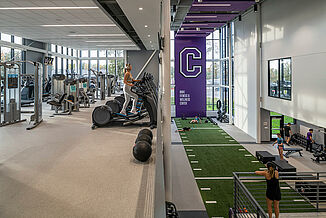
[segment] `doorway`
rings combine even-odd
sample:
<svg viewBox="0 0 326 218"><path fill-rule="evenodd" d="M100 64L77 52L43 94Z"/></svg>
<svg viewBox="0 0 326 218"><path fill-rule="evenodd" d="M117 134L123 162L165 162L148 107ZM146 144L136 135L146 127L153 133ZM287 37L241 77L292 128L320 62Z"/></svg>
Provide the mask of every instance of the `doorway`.
<svg viewBox="0 0 326 218"><path fill-rule="evenodd" d="M271 141L275 141L277 138L277 133L279 133L283 136L284 119L284 116L280 115L271 115L270 118L270 125L271 134L270 132L271 140Z"/></svg>

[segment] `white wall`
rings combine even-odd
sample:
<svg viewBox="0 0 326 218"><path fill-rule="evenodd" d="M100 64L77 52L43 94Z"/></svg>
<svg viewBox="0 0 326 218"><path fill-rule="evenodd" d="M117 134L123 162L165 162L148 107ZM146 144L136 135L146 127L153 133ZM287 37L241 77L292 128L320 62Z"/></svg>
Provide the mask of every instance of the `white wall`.
<svg viewBox="0 0 326 218"><path fill-rule="evenodd" d="M234 88L235 86L234 95L234 106L235 111L234 124L252 137L256 138L257 118L257 113L256 109L257 107L256 98L257 94L256 87L256 35L255 31L256 27L256 13L250 13L243 16L241 21L235 21L235 28L234 69Z"/></svg>
<svg viewBox="0 0 326 218"><path fill-rule="evenodd" d="M311 1L301 0L267 0L262 5L263 42L262 47L262 107L268 110L277 112L322 127L326 127L326 27L326 0L315 0ZM283 57L292 57L292 94L292 101L284 100L268 97L268 60Z"/></svg>

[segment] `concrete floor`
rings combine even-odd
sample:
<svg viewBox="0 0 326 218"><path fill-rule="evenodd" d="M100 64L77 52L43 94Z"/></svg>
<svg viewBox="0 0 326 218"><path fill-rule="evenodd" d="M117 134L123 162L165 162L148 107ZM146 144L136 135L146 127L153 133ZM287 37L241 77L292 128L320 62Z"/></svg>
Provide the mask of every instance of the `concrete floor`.
<svg viewBox="0 0 326 218"><path fill-rule="evenodd" d="M137 217L141 218L153 217L155 153L155 141L153 145L153 154L148 164L135 161L132 155L132 147L138 132L141 127L137 126L101 128L91 131L91 115L94 105L89 108L81 108L79 112L75 112L70 116L57 116L50 118L52 112L46 103L43 108L43 122L35 130L26 131L27 122L20 123L0 128L0 217L91 217ZM96 105L103 103L98 101Z"/></svg>

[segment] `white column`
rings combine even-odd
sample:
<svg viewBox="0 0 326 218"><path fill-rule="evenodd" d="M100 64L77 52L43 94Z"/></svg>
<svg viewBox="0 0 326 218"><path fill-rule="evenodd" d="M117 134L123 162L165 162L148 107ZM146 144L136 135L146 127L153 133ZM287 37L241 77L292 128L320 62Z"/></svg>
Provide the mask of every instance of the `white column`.
<svg viewBox="0 0 326 218"><path fill-rule="evenodd" d="M261 113L260 109L261 93L261 41L262 37L261 18L261 4L257 2L257 6L256 19L256 94L257 92L256 99L256 112L257 116L256 131L256 143L261 143Z"/></svg>
<svg viewBox="0 0 326 218"><path fill-rule="evenodd" d="M163 143L164 161L165 181L165 185L166 201L172 201L172 171L171 148L171 101L170 66L170 5L170 0L163 0L162 11L162 19L163 17L162 26L162 34L164 38L164 49L162 53L162 74L163 72L162 79L163 79L162 84L163 85L162 90L162 123Z"/></svg>

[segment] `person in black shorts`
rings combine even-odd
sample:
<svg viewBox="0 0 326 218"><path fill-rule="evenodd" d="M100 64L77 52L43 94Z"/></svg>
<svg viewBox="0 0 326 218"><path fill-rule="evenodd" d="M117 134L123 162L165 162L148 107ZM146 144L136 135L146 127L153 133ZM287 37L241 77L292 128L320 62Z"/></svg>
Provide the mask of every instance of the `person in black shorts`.
<svg viewBox="0 0 326 218"><path fill-rule="evenodd" d="M291 138L292 132L291 127L291 123L289 123L283 128L284 130L284 136L286 137L284 137L286 144L289 144L289 142Z"/></svg>
<svg viewBox="0 0 326 218"><path fill-rule="evenodd" d="M277 170L275 170L275 167L273 163L269 162L267 164L267 170L263 171L256 171L255 173L258 175L264 176L266 179L267 184L266 195L266 199L269 217L270 218L272 218L272 212L273 214L272 206L274 203L275 218L279 218L279 202L281 199L281 193L279 183L279 174Z"/></svg>

